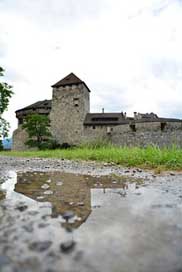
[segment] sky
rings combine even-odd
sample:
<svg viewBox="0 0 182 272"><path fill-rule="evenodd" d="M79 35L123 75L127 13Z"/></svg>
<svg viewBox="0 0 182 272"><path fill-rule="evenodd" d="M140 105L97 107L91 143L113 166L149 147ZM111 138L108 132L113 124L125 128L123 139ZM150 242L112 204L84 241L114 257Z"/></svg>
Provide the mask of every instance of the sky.
<svg viewBox="0 0 182 272"><path fill-rule="evenodd" d="M134 111L143 113L154 112L163 117L173 117L182 118L181 106L182 102L182 37L181 33L182 21L182 0L74 0L0 0L0 65L6 70L4 80L13 86L14 94L10 102L9 109L4 116L11 124L10 134L18 126L14 111L41 100L51 99L52 93L51 86L71 72L75 74L86 83L91 90L91 112L101 112L102 107L107 112L127 112L127 115L132 116Z"/></svg>

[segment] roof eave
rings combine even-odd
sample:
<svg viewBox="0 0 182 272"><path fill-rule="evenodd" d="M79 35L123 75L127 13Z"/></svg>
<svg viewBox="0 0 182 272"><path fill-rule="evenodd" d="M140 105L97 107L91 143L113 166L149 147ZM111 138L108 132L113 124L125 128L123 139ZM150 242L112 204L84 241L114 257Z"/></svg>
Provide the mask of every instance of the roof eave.
<svg viewBox="0 0 182 272"><path fill-rule="evenodd" d="M85 82L81 81L83 82L75 83L71 83L63 84L59 84L59 82L58 82L50 87L55 88L56 88L68 86L77 85L82 84L86 87L89 92L91 92L89 88L88 87Z"/></svg>

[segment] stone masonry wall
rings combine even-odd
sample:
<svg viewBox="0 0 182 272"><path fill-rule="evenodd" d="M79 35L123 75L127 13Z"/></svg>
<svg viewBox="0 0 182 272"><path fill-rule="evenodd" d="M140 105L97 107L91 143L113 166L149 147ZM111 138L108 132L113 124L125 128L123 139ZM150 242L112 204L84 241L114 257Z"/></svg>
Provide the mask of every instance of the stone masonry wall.
<svg viewBox="0 0 182 272"><path fill-rule="evenodd" d="M28 135L26 131L22 129L22 127L20 124L19 126L13 133L13 141L12 150L17 150L22 151L30 149L28 148L29 147L25 145L25 143L28 139Z"/></svg>
<svg viewBox="0 0 182 272"><path fill-rule="evenodd" d="M123 146L139 146L156 145L160 147L166 146L170 146L174 144L182 147L182 122L167 122L165 128L161 129L161 122L150 122L148 123L136 123L135 126L136 131L133 131L129 124L110 127L112 131L109 133L106 132L108 131L107 127L96 126L94 130L92 126L85 127L84 132L85 137L84 138L84 142L91 142L100 141L104 139L116 145Z"/></svg>
<svg viewBox="0 0 182 272"><path fill-rule="evenodd" d="M75 85L56 88L53 88L52 109L50 114L51 126L51 131L53 136L60 144L65 143L76 145L82 143L83 133L83 123L86 115L90 110L89 93L84 84L78 84L80 85Z"/></svg>
<svg viewBox="0 0 182 272"><path fill-rule="evenodd" d="M90 143L101 142L110 141L111 136L107 134L107 126L85 126L84 128L84 132L83 143L88 144L86 143Z"/></svg>
<svg viewBox="0 0 182 272"><path fill-rule="evenodd" d="M103 142L109 142L119 146L140 146L144 147L148 145L156 145L160 147L175 145L182 147L182 122L167 122L165 128L161 130L161 122L151 122L149 123L136 123L135 127L136 131L133 131L131 127L128 124L124 125L114 126L110 126L110 133L108 133L108 126L95 126L94 130L92 126L85 126L79 139L74 142L74 140L77 137L73 135L73 139L72 144L88 143ZM22 129L20 125L17 130L14 131L13 136L13 145L12 149L21 151L30 149L24 144L27 140L28 136L25 130ZM70 136L71 134L70 129L68 132ZM68 137L63 140L68 140Z"/></svg>

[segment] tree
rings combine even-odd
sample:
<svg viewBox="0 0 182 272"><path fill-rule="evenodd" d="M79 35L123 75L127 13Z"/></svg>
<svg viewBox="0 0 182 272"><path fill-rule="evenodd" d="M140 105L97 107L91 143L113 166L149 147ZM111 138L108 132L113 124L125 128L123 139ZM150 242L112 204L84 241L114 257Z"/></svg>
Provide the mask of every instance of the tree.
<svg viewBox="0 0 182 272"><path fill-rule="evenodd" d="M28 115L25 119L25 123L22 126L22 128L24 128L28 134L29 139L28 140L26 143L29 147L37 147L40 149L45 148L50 139L51 134L49 130L50 125L50 121L48 117L46 115L34 114L30 114L32 115Z"/></svg>
<svg viewBox="0 0 182 272"><path fill-rule="evenodd" d="M2 139L8 136L9 127L9 123L2 117L3 113L8 109L9 101L9 100L13 94L12 88L13 87L8 84L4 82L0 82L0 149L2 149ZM1 66L0 69L0 77L4 76L4 70Z"/></svg>

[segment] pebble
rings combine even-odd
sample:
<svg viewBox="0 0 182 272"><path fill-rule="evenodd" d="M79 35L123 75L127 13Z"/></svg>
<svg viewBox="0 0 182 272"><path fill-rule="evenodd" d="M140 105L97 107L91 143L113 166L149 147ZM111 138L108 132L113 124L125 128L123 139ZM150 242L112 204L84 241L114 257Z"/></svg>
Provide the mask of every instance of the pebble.
<svg viewBox="0 0 182 272"><path fill-rule="evenodd" d="M38 195L37 200L41 200L44 199L44 196L39 196Z"/></svg>
<svg viewBox="0 0 182 272"><path fill-rule="evenodd" d="M126 197L127 193L126 192L122 192L120 191L116 193L123 197Z"/></svg>
<svg viewBox="0 0 182 272"><path fill-rule="evenodd" d="M49 184L45 184L40 187L43 189L47 189L51 186L47 185Z"/></svg>
<svg viewBox="0 0 182 272"><path fill-rule="evenodd" d="M79 202L78 201L77 206L84 206L84 202Z"/></svg>
<svg viewBox="0 0 182 272"><path fill-rule="evenodd" d="M19 204L18 207L17 205L15 209L20 211L21 212L25 211L28 207L29 206L25 205L21 204L23 205Z"/></svg>
<svg viewBox="0 0 182 272"><path fill-rule="evenodd" d="M166 204L165 207L168 208L174 208L175 205L171 204Z"/></svg>
<svg viewBox="0 0 182 272"><path fill-rule="evenodd" d="M75 247L76 243L72 240L68 241L63 243L61 243L60 248L63 253L69 253L73 251Z"/></svg>
<svg viewBox="0 0 182 272"><path fill-rule="evenodd" d="M39 214L39 212L34 210L30 211L27 213L32 216L34 216L38 214Z"/></svg>
<svg viewBox="0 0 182 272"><path fill-rule="evenodd" d="M84 251L79 251L75 254L74 259L76 261L81 261L82 258L84 253L82 252Z"/></svg>
<svg viewBox="0 0 182 272"><path fill-rule="evenodd" d="M67 221L75 216L75 215L73 211L67 211L63 213L62 217Z"/></svg>
<svg viewBox="0 0 182 272"><path fill-rule="evenodd" d="M33 226L31 225L24 225L22 228L29 233L32 233L33 231Z"/></svg>
<svg viewBox="0 0 182 272"><path fill-rule="evenodd" d="M153 204L151 207L155 209L163 208L162 207L162 205L160 204Z"/></svg>
<svg viewBox="0 0 182 272"><path fill-rule="evenodd" d="M49 195L53 194L53 191L49 190L48 190L44 192L45 195Z"/></svg>
<svg viewBox="0 0 182 272"><path fill-rule="evenodd" d="M139 192L134 194L140 196L142 194Z"/></svg>
<svg viewBox="0 0 182 272"><path fill-rule="evenodd" d="M136 171L140 173L142 172L142 169L137 168Z"/></svg>
<svg viewBox="0 0 182 272"><path fill-rule="evenodd" d="M56 185L60 186L63 185L63 182L59 181L61 182L57 182Z"/></svg>
<svg viewBox="0 0 182 272"><path fill-rule="evenodd" d="M47 223L41 223L37 226L40 228L44 228L50 225Z"/></svg>
<svg viewBox="0 0 182 272"><path fill-rule="evenodd" d="M33 242L28 246L30 250L40 252L46 251L52 244L52 242L50 241L43 241L41 242Z"/></svg>

